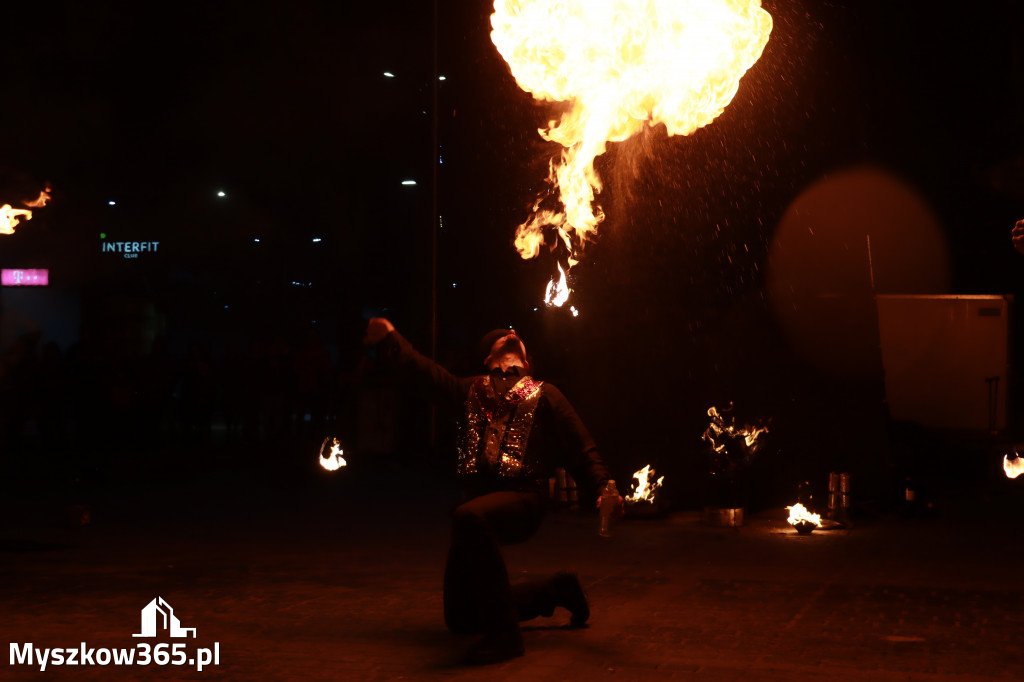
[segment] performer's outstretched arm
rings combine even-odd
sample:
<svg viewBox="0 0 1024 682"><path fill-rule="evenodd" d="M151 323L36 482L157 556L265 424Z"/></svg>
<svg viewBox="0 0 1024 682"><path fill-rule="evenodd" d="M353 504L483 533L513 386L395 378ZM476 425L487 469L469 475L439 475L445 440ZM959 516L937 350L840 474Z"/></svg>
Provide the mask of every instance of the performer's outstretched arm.
<svg viewBox="0 0 1024 682"><path fill-rule="evenodd" d="M457 377L443 367L416 351L410 343L396 331L391 323L384 318L372 318L369 323L364 343L376 346L381 357L393 363L402 370L410 372L416 381L427 388L437 400L460 406L465 401L472 379L464 379Z"/></svg>

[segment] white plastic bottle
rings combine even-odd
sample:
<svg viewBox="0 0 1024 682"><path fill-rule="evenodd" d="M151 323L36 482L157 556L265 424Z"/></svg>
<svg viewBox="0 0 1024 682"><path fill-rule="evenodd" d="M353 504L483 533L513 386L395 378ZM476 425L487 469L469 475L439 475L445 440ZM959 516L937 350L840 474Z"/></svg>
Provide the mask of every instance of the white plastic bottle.
<svg viewBox="0 0 1024 682"><path fill-rule="evenodd" d="M599 535L603 537L611 537L611 521L618 508L620 498L614 480L609 480L606 484L602 493L599 506L600 518Z"/></svg>

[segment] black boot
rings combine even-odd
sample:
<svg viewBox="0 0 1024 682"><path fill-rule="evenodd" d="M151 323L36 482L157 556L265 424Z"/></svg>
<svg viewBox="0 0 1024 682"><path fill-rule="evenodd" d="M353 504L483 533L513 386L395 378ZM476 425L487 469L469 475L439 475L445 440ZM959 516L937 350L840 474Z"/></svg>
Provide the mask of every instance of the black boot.
<svg viewBox="0 0 1024 682"><path fill-rule="evenodd" d="M503 662L524 655L524 646L522 636L518 626L487 634L470 648L465 657L466 664L475 665L485 665Z"/></svg>
<svg viewBox="0 0 1024 682"><path fill-rule="evenodd" d="M574 627L583 627L590 616L590 612L586 593L575 573L565 572L559 572L551 580L550 584L555 596L555 605L565 608L572 613L570 624Z"/></svg>

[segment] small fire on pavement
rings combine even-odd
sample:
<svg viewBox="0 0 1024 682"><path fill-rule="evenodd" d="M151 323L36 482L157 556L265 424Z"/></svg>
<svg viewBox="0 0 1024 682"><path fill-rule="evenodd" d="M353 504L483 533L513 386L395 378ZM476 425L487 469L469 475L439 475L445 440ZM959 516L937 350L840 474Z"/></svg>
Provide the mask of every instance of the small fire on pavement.
<svg viewBox="0 0 1024 682"><path fill-rule="evenodd" d="M809 512L800 502L794 505L786 508L790 513L787 521L796 528L797 532L803 534L809 534L814 528L818 528L822 527L820 515Z"/></svg>

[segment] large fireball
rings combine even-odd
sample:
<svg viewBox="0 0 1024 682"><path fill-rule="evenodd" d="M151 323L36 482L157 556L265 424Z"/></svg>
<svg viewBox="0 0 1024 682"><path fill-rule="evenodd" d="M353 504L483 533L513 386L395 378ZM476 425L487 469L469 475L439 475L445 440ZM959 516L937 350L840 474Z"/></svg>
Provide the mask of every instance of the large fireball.
<svg viewBox="0 0 1024 682"><path fill-rule="evenodd" d="M665 124L669 135L687 135L715 120L737 93L740 78L760 57L772 28L772 17L760 7L760 0L495 0L492 39L520 87L540 100L570 103L570 109L540 133L545 139L559 143L563 149L559 158L552 160L550 180L558 187L562 211L542 210L538 200L532 216L517 230L516 246L522 258L535 258L544 242L543 229L552 225L569 251L569 264L573 265L584 242L592 238L604 216L593 200L603 187L594 167L594 159L604 152L608 142L625 140L648 126Z"/></svg>

